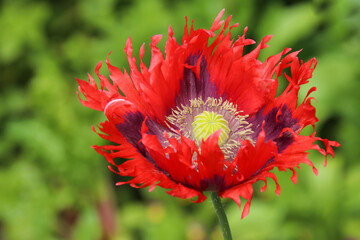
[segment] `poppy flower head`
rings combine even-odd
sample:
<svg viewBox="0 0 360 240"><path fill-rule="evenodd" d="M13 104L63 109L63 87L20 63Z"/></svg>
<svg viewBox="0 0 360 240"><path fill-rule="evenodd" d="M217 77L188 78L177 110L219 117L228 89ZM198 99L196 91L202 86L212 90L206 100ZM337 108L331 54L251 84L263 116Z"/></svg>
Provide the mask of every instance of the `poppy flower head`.
<svg viewBox="0 0 360 240"><path fill-rule="evenodd" d="M274 179L277 187L275 193L280 194L280 187L275 174L270 171L276 167L281 171L289 169L293 172L292 180L295 184L297 179L295 168L304 163L310 165L316 174L318 172L308 157L308 150L315 149L325 156L325 165L327 153L335 156L332 147L340 146L337 142L315 137L315 129L310 136L300 135L301 130L310 124L314 128L317 120L309 95L317 89L311 88L302 103L298 104L298 93L301 85L308 83L316 64L315 58L305 62L299 60L297 56L300 51L293 52L288 48L262 62L258 58L261 49L265 48L272 36L267 36L250 52L244 55L244 47L256 43L252 40L244 38L248 29L234 40L231 39L231 30L239 24L229 26L231 16L222 22L223 9L216 18L210 30L202 29L194 30L193 23L188 30L187 18L181 44L175 40L171 27L169 27L164 56L157 45L161 38L160 34L151 38L151 60L148 68L143 62L144 44L140 49L140 60L139 64L134 56L130 37L124 47L130 67L129 73L111 65L108 58L106 63L111 75L110 80L99 73L101 62L96 66L95 72L100 80L100 87L89 74L89 81L78 80L80 91L86 99L79 98L83 105L104 112L108 119L99 125L99 135L112 143L104 146L93 146L97 152L103 155L111 165L110 169L120 175L133 177L128 181L117 184L129 184L133 187L150 187L150 192L157 186L167 189L170 195L182 198L190 198L199 197L193 202L203 202L206 198L204 191L216 191L220 197L233 199L241 207L240 197L247 200L243 210L242 218L248 214L253 192L252 184L260 180L265 183L262 192L266 189L268 178ZM277 98L278 78L283 75L289 83L287 87ZM323 141L325 149L320 148L315 141ZM290 74L283 73L286 68L290 68ZM213 39L210 45L209 38Z"/></svg>

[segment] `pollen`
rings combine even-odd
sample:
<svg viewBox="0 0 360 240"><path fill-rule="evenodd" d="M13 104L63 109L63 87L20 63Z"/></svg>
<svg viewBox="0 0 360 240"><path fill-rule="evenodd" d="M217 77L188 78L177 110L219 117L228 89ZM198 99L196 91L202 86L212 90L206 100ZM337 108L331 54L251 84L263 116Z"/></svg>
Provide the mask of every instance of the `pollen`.
<svg viewBox="0 0 360 240"><path fill-rule="evenodd" d="M224 145L228 139L230 131L228 122L227 122L221 114L218 114L212 111L211 112L207 111L205 111L195 116L192 124L194 137L199 143L203 140L205 141L210 135L220 129L221 129L221 131L218 142L220 146Z"/></svg>

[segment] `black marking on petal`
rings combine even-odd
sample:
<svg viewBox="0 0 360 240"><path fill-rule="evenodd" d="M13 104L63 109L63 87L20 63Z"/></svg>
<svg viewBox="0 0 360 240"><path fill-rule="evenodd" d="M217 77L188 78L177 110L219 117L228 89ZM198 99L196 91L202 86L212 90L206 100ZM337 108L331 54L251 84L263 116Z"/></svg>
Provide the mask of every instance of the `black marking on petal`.
<svg viewBox="0 0 360 240"><path fill-rule="evenodd" d="M140 140L142 139L141 130L142 125L145 118L141 112L138 111L134 113L132 112L127 113L124 117L125 121L121 123L116 125L117 128L130 144L134 146L144 157L146 159L151 163L159 170L168 176L169 174L160 168L156 162L149 153L146 149L143 144ZM152 119L146 120L146 124L149 129L147 133L152 135L156 135L160 141L165 138L163 135L163 131L161 130L165 128Z"/></svg>
<svg viewBox="0 0 360 240"><path fill-rule="evenodd" d="M200 97L205 101L208 97L212 97L216 98L221 96L218 95L218 90L215 84L210 82L210 76L207 70L207 63L204 57L202 57L196 53L196 55L192 55L187 58L186 63L191 66L196 66L199 59L201 57L200 68L200 75L198 79L193 71L194 70L184 67L183 79L180 82L180 90L175 99L176 106L187 105L191 99L195 99Z"/></svg>
<svg viewBox="0 0 360 240"><path fill-rule="evenodd" d="M291 133L287 131L280 135L284 128L290 128L296 132L300 127L298 124L298 119L292 117L291 110L285 105L283 105L279 108L275 107L269 112L265 115L263 115L264 108L257 112L257 114L248 122L252 124L252 129L254 132L252 135L252 139L256 140L258 136L262 129L262 123L265 121L264 129L265 133L265 141L273 140L276 142L278 149L279 154L288 147L294 141L293 137Z"/></svg>
<svg viewBox="0 0 360 240"><path fill-rule="evenodd" d="M285 131L281 136L274 140L275 141L278 148L278 152L280 153L284 150L291 144L294 142L294 138L292 134L288 131Z"/></svg>
<svg viewBox="0 0 360 240"><path fill-rule="evenodd" d="M127 141L135 147L138 148L138 143L141 139L142 138L141 133L141 127L143 122L145 118L143 114L138 111L134 113L132 112L127 113L123 118L126 119L121 123L116 125L117 128L120 132L126 139Z"/></svg>
<svg viewBox="0 0 360 240"><path fill-rule="evenodd" d="M213 177L209 178L201 179L200 182L199 186L196 189L196 190L201 191L213 191L220 192L226 189L227 188L225 180L225 176L220 176L216 174ZM184 185L189 187L193 188L196 186L192 186L188 184L185 181Z"/></svg>
<svg viewBox="0 0 360 240"><path fill-rule="evenodd" d="M148 118L146 122L146 127L147 125L148 129L147 133L152 135L156 135L159 141L163 146L164 147L168 147L167 140L164 135L165 130L166 132L170 132L172 131L157 122L156 120Z"/></svg>

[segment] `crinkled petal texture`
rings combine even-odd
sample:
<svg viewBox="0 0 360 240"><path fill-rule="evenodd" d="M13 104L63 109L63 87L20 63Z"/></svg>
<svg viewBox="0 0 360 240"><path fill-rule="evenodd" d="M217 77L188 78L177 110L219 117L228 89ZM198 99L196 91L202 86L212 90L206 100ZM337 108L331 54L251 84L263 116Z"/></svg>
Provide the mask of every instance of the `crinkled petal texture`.
<svg viewBox="0 0 360 240"><path fill-rule="evenodd" d="M151 60L149 68L143 63L144 45L140 49L140 62L138 66L132 52L132 45L130 37L124 47L130 67L130 74L111 65L108 58L106 63L110 72L110 80L99 73L101 62L96 66L95 74L100 78L100 87L89 74L89 81L78 80L80 92L85 96L79 100L86 106L104 112L108 120L98 125L101 137L110 141L110 145L94 146L95 150L104 156L111 165L110 169L120 175L133 177L128 182L118 182L118 185L129 184L133 187L149 187L152 191L156 185L168 189L168 193L179 198L196 198L196 202L203 202L206 198L203 191L216 191L222 198L231 198L240 206L240 197L247 200L243 210L242 218L248 214L253 192L252 184L261 179L265 184L262 191L266 189L268 178L274 179L277 187L276 194L281 193L275 174L270 171L276 166L281 172L290 169L293 173L292 180L295 184L297 179L295 170L302 162L311 166L316 175L317 170L309 159L307 151L313 149L317 150L326 157L327 153L334 156L332 147L340 146L337 142L315 137L315 129L310 136L299 135L302 129L308 125L314 128L317 121L314 108L310 102L314 99L308 95L317 89L311 88L302 103L298 105L298 93L301 85L308 83L316 64L316 59L312 59L307 62L299 61L297 53L288 48L262 62L257 59L261 49L265 48L271 36L265 37L255 49L248 54L244 54L244 47L255 43L252 39L245 39L246 27L243 35L234 40L231 39L231 29L237 25L229 26L231 16L221 22L222 10L209 30L202 29L194 30L192 24L189 30L186 22L182 44L178 44L173 36L173 30L169 27L164 56L156 45L161 39L161 35L153 36L150 44L151 52ZM220 99L232 108L210 106L216 110L231 111L230 132L233 131L231 154L226 154L223 148L219 146L218 140L222 130L214 131L208 138L197 141L182 128L191 125L193 102L208 99ZM284 75L288 82L287 88L277 98L278 78ZM172 113L181 117L182 125L176 125L168 119ZM247 123L246 139L234 133ZM243 119L242 126L232 123L233 119ZM188 115L182 116L181 108L187 105ZM325 149L319 147L315 141L323 142ZM290 74L282 73L288 68ZM213 38L210 45L209 38ZM231 126L238 126L235 130Z"/></svg>

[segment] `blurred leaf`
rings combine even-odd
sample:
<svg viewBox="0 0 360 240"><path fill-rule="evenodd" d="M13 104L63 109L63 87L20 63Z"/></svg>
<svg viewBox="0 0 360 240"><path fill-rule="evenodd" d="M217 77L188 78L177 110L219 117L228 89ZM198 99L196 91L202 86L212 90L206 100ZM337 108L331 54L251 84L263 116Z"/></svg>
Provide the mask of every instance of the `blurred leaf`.
<svg viewBox="0 0 360 240"><path fill-rule="evenodd" d="M36 49L46 44L44 33L44 25L49 15L49 10L44 3L35 3L29 4L16 1L6 1L0 10L0 28L2 32L0 40L0 61L11 62L19 56L30 47Z"/></svg>
<svg viewBox="0 0 360 240"><path fill-rule="evenodd" d="M267 35L274 35L273 39L270 43L271 48L266 49L262 54L273 55L281 51L286 47L293 47L295 42L306 38L318 25L320 21L320 17L315 12L312 4L308 3L297 4L290 7L286 7L278 3L275 3L269 7L261 17L261 21L258 27L258 33L261 38ZM299 50L298 48L293 50Z"/></svg>

